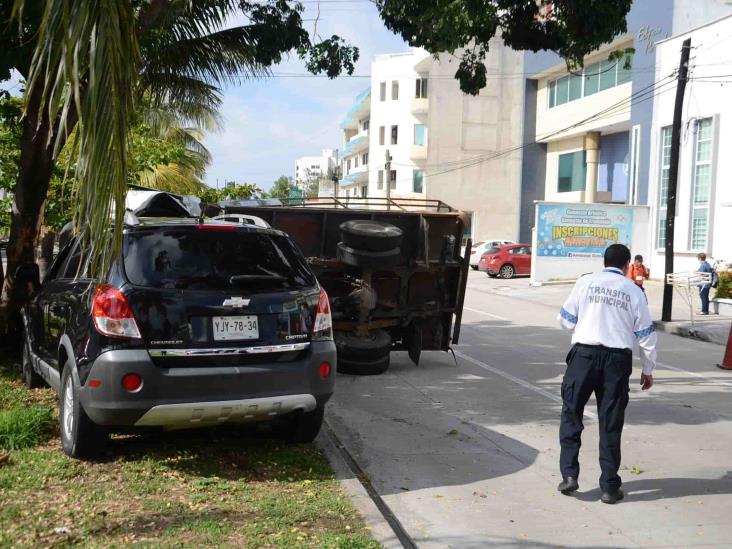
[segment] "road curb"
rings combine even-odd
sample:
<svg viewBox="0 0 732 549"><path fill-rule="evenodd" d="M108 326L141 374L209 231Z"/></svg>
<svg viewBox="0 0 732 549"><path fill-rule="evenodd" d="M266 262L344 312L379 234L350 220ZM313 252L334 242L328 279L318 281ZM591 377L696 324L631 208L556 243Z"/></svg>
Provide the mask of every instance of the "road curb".
<svg viewBox="0 0 732 549"><path fill-rule="evenodd" d="M403 549L403 545L399 541L391 527L377 507L359 480L355 475L336 446L336 442L330 433L331 429L326 422L316 440L316 442L330 463L343 490L349 498L358 512L364 520L373 538L386 549Z"/></svg>
<svg viewBox="0 0 732 549"><path fill-rule="evenodd" d="M699 330L686 325L675 325L662 321L654 321L654 325L657 331L688 338L695 339L699 341L707 342L723 346L725 344L719 342L712 338L702 330Z"/></svg>

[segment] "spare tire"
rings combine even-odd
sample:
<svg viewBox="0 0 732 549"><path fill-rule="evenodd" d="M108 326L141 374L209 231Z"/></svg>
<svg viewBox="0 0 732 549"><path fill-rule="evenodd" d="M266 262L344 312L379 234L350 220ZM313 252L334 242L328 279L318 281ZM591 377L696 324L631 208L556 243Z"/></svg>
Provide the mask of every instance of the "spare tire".
<svg viewBox="0 0 732 549"><path fill-rule="evenodd" d="M399 247L386 251L367 251L350 247L343 242L337 243L337 259L342 262L352 266L364 268L383 267L390 267L396 265L401 258L401 251Z"/></svg>
<svg viewBox="0 0 732 549"><path fill-rule="evenodd" d="M372 361L387 355L390 353L392 344L391 336L384 330L376 330L371 332L365 337L360 337L352 333L344 332L335 332L335 340L338 356L338 360L345 359L351 361Z"/></svg>
<svg viewBox="0 0 732 549"><path fill-rule="evenodd" d="M383 357L374 360L366 361L355 361L339 358L337 368L338 372L342 374L353 375L359 375L363 376L368 375L378 375L387 371L390 364L390 355L387 354Z"/></svg>
<svg viewBox="0 0 732 549"><path fill-rule="evenodd" d="M352 220L342 223L340 226L342 241L348 246L355 249L374 252L382 252L392 250L399 247L403 240L403 231L399 228L391 224L384 222L369 220Z"/></svg>

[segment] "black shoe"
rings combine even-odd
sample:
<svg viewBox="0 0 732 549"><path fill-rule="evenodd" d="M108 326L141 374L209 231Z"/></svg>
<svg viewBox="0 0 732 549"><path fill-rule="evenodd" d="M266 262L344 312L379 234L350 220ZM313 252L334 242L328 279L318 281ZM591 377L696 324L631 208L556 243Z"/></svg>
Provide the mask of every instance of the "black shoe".
<svg viewBox="0 0 732 549"><path fill-rule="evenodd" d="M565 495L569 495L579 489L579 486L576 478L572 477L566 477L558 486L558 491Z"/></svg>
<svg viewBox="0 0 732 549"><path fill-rule="evenodd" d="M610 492L603 492L601 497L601 501L606 504L614 504L620 501L624 498L624 492L619 487L616 491Z"/></svg>

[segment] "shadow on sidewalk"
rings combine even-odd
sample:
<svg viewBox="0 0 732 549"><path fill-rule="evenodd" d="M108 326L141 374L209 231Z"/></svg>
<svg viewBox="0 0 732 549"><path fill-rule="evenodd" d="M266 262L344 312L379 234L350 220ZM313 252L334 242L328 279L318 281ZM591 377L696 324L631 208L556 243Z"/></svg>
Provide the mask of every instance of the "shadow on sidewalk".
<svg viewBox="0 0 732 549"><path fill-rule="evenodd" d="M719 479L675 478L641 479L624 482L622 487L627 497L622 503L631 503L652 501L687 497L692 496L727 495L732 493L732 470ZM577 499L587 502L600 500L601 490L598 488L576 494Z"/></svg>

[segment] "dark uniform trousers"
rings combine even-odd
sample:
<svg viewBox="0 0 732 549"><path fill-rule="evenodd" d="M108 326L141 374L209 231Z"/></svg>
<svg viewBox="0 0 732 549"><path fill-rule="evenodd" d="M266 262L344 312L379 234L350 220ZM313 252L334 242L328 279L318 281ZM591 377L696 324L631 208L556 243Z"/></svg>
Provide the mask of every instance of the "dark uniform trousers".
<svg viewBox="0 0 732 549"><path fill-rule="evenodd" d="M577 344L572 347L567 357L567 368L561 389L563 403L560 430L560 469L563 477L579 478L580 468L578 459L580 450L584 408L593 392L596 397L599 422L599 460L601 468L600 486L603 491L616 491L622 484L618 475L621 459L621 436L624 423L624 417L629 398L629 380L632 368L632 351L627 349L614 349L601 346Z"/></svg>

